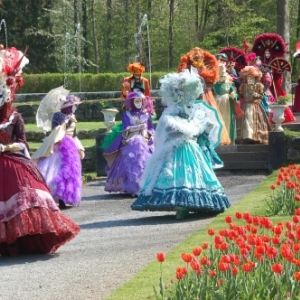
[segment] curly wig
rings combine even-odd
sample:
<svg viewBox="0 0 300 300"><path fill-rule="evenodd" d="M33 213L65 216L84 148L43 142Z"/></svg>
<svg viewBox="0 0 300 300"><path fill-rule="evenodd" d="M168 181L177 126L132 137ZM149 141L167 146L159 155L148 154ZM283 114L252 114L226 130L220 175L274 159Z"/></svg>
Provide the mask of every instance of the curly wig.
<svg viewBox="0 0 300 300"><path fill-rule="evenodd" d="M214 83L218 80L219 76L218 71L219 67L218 66L218 62L215 56L207 51L204 50L198 47L195 47L181 57L180 62L178 66L178 72L182 72L184 69L188 69L192 66L199 68L199 67L204 66L203 70L200 68L199 72L198 72L201 77L203 77L206 83Z"/></svg>

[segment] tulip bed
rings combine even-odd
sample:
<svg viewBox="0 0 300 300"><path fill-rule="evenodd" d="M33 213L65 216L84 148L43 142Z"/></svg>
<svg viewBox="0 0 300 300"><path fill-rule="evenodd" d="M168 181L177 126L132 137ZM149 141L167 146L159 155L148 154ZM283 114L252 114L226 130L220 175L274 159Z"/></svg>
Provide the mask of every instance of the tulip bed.
<svg viewBox="0 0 300 300"><path fill-rule="evenodd" d="M297 209L292 219L284 223L278 221L275 225L268 217L253 216L248 213L237 212L234 217L230 216L225 217L225 227L217 232L211 227L207 231L210 242L197 246L191 250L191 253L181 253L183 265L176 268L173 279L166 285L163 279L163 265L167 255L158 252L157 259L161 265L160 285L158 289L154 288L156 300L186 299L202 299L244 300L279 299L300 299L300 209Z"/></svg>
<svg viewBox="0 0 300 300"><path fill-rule="evenodd" d="M163 253L157 253L157 259L160 264L161 272L159 288L154 287L155 296L156 300L194 299L250 300L273 299L300 299L300 166L291 165L285 168L280 168L275 179L275 183L270 186L271 194L266 200L265 216L258 216L245 212L236 212L233 216L229 215L225 216L223 228L216 230L210 227L207 231L207 239L210 241L194 247L190 253L181 253L182 266L178 266L174 272L174 277L169 283L164 283L163 266L167 256ZM275 222L270 219L275 216L283 216L286 221L279 221ZM285 216L290 216L290 220L286 220Z"/></svg>

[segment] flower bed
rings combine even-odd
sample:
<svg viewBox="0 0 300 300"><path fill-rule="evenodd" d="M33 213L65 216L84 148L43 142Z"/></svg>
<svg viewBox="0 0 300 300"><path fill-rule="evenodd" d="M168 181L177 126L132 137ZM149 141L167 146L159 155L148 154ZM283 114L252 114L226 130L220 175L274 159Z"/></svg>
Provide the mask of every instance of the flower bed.
<svg viewBox="0 0 300 300"><path fill-rule="evenodd" d="M267 217L252 216L248 213L236 212L235 217L225 216L225 226L217 234L213 228L208 229L209 243L205 243L192 249L191 253L182 253L181 258L184 264L176 269L174 273L176 279L171 279L170 284L166 285L163 279L163 264L166 257L164 253L157 253L157 259L160 263L161 272L159 289L154 288L156 300L188 299L230 299L243 300L258 299L300 299L300 209L296 209L294 215L290 221L283 223L279 222L275 224Z"/></svg>

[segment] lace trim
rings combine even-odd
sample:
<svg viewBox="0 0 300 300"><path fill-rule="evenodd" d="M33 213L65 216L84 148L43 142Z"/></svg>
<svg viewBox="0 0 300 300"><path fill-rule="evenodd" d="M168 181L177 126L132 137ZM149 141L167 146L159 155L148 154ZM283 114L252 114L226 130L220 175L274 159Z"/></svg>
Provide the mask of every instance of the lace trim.
<svg viewBox="0 0 300 300"><path fill-rule="evenodd" d="M44 207L49 209L53 211L59 210L50 193L45 191L31 188L27 186L22 186L19 193L15 194L8 200L4 202L0 202L0 212L1 210L0 218L0 222L5 222L11 219L21 212L27 209L34 207Z"/></svg>
<svg viewBox="0 0 300 300"><path fill-rule="evenodd" d="M4 123L5 124L0 124L0 129L4 129L8 127L12 122L14 118L15 112L13 112L9 118L8 122Z"/></svg>

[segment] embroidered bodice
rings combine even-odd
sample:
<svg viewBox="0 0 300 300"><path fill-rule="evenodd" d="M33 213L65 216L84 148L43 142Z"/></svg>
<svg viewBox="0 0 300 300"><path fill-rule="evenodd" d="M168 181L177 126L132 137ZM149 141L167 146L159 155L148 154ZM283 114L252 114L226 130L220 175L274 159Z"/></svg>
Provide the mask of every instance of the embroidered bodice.
<svg viewBox="0 0 300 300"><path fill-rule="evenodd" d="M6 123L0 124L0 143L4 145L6 145L13 142L26 142L25 132L24 127L24 122L20 114L16 112L13 112L10 116L8 121Z"/></svg>

